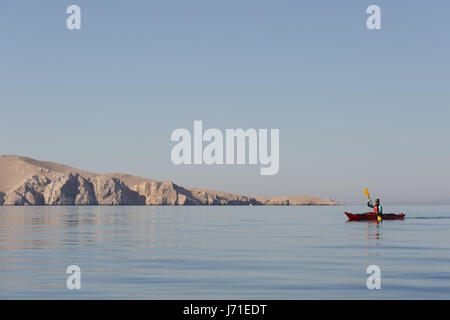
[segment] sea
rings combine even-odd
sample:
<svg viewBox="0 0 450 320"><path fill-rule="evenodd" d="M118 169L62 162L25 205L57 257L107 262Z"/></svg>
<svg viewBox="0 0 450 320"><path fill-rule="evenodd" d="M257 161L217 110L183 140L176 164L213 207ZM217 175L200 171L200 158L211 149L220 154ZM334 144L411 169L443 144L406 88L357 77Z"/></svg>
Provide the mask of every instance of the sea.
<svg viewBox="0 0 450 320"><path fill-rule="evenodd" d="M226 299L281 299L285 300L310 299L450 299L450 206L385 206L385 211L407 214L404 221L364 222L349 222L343 212L366 212L365 206L96 206L64 207L0 207L0 299Z"/></svg>

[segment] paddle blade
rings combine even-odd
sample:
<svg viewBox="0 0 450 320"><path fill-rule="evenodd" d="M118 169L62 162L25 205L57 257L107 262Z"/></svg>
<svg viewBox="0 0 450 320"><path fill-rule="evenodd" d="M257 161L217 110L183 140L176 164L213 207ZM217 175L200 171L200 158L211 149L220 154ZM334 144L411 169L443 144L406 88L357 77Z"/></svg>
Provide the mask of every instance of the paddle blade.
<svg viewBox="0 0 450 320"><path fill-rule="evenodd" d="M364 189L364 192L368 199L370 199L370 195L368 189Z"/></svg>

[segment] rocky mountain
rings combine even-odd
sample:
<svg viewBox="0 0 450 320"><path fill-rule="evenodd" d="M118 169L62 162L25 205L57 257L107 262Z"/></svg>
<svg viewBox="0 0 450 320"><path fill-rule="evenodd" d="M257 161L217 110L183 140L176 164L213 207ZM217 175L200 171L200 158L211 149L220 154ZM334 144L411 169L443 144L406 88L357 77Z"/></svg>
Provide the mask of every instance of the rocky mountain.
<svg viewBox="0 0 450 320"><path fill-rule="evenodd" d="M0 155L0 205L10 206L35 205L341 205L337 202L329 199L302 196L286 197L250 197L209 190L182 187L170 181L159 181L123 174L97 174L50 162L46 162L13 155Z"/></svg>

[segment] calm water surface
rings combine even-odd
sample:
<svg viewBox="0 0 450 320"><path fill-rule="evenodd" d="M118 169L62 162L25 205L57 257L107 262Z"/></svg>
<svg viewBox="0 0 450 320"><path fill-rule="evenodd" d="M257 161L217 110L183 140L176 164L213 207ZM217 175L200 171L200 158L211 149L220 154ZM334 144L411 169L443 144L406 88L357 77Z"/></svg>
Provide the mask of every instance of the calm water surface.
<svg viewBox="0 0 450 320"><path fill-rule="evenodd" d="M253 207L0 207L0 299L123 299L398 299L450 299L450 206L388 207L389 211L408 213L406 221L386 221L379 225L369 222L347 222L342 211L365 212L365 207ZM366 286L366 267L373 264L380 266L382 273L382 290L368 290ZM81 290L66 290L66 267L77 264L81 269Z"/></svg>

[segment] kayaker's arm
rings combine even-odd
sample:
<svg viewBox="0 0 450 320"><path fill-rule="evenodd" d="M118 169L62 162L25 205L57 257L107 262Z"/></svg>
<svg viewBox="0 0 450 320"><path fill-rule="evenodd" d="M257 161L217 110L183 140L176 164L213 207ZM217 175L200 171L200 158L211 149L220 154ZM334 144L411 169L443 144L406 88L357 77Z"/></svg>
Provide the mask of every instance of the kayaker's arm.
<svg viewBox="0 0 450 320"><path fill-rule="evenodd" d="M369 206L367 207L374 208L374 206L371 200L370 199L367 205Z"/></svg>

